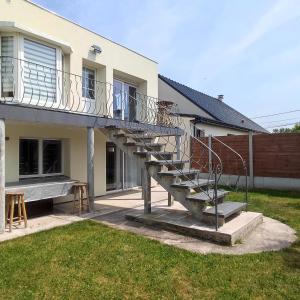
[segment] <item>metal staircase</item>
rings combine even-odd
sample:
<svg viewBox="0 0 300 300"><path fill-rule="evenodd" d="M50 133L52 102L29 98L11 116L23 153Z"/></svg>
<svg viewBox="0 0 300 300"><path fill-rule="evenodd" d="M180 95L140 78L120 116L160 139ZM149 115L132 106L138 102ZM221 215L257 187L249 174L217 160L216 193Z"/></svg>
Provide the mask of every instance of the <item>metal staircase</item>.
<svg viewBox="0 0 300 300"><path fill-rule="evenodd" d="M210 225L214 225L216 230L226 222L238 215L247 208L247 203L243 202L230 202L223 199L230 192L219 188L219 181L222 174L222 163L218 155L207 145L192 135L193 130L178 114L174 108L166 107L160 107L161 103L157 102L150 107L148 106L147 118L141 123L154 125L142 130L137 129L136 124L132 129L129 122L125 128L117 124L114 126L107 126L104 131L112 142L123 151L135 157L139 160L143 168L144 177L143 181L144 213L151 213L151 177L169 193L173 196L174 200L179 202L199 221ZM207 157L212 156L213 159L204 163L194 159L190 149L192 141L200 144L207 151ZM149 111L151 116L154 116L153 119L149 119Z"/></svg>

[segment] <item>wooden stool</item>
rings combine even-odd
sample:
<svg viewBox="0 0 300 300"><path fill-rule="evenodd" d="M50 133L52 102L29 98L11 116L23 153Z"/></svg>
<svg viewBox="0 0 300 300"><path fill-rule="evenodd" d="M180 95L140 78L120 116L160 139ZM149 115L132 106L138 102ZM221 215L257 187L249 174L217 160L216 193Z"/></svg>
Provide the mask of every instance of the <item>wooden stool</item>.
<svg viewBox="0 0 300 300"><path fill-rule="evenodd" d="M89 200L88 196L87 183L78 182L73 184L73 192L74 196L73 203L73 213L75 212L75 208L78 208L79 210L79 216L81 213L83 208L86 207L88 211L89 209ZM78 200L78 204L76 203Z"/></svg>
<svg viewBox="0 0 300 300"><path fill-rule="evenodd" d="M7 213L6 224L9 224L9 230L11 233L13 223L17 222L20 226L22 221L23 221L26 229L27 225L27 216L24 198L24 193L20 192L7 192L6 195L6 211ZM18 216L14 218L14 209L16 203L18 207Z"/></svg>

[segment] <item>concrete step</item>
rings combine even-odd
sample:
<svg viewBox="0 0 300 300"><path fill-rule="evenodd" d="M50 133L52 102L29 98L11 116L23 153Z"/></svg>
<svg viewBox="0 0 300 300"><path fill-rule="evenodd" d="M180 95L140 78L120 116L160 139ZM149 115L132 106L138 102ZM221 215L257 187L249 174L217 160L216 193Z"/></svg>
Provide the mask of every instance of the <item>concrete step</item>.
<svg viewBox="0 0 300 300"><path fill-rule="evenodd" d="M172 156L173 155L177 153L175 152L166 152L150 151L137 151L133 153L136 155L144 158L148 155L152 155L156 157L158 157L162 159L165 158L169 160Z"/></svg>
<svg viewBox="0 0 300 300"><path fill-rule="evenodd" d="M189 163L189 160L152 160L145 163L151 165L170 166L175 165L180 165L184 164Z"/></svg>
<svg viewBox="0 0 300 300"><path fill-rule="evenodd" d="M135 139L139 139L150 138L155 139L153 138L164 137L168 137L175 136L174 133L162 133L156 132L158 133L146 133L142 134L132 133L125 134L129 137Z"/></svg>
<svg viewBox="0 0 300 300"><path fill-rule="evenodd" d="M217 205L218 211L218 221L219 225L223 225L227 219L231 218L238 215L244 210L246 209L247 205L246 203L238 202L229 202L229 201ZM203 221L210 224L214 224L216 215L215 212L215 207L210 207L203 211Z"/></svg>
<svg viewBox="0 0 300 300"><path fill-rule="evenodd" d="M191 195L186 197L187 200L196 201L200 201L209 202L213 200L214 198L214 190L212 189L210 189L206 192L202 192L194 194ZM217 190L217 199L219 199L225 197L229 192L230 191L222 190Z"/></svg>
<svg viewBox="0 0 300 300"><path fill-rule="evenodd" d="M199 170L195 169L183 169L181 170L176 170L162 171L158 173L158 175L163 176L172 176L172 177L188 175L194 175L199 173Z"/></svg>
<svg viewBox="0 0 300 300"><path fill-rule="evenodd" d="M214 180L202 179L192 179L194 180L182 181L177 183L173 183L172 186L173 188L190 189L194 189L200 187L206 186L214 183Z"/></svg>
<svg viewBox="0 0 300 300"><path fill-rule="evenodd" d="M136 146L138 147L153 148L157 148L165 146L167 144L159 143L150 143L136 142L132 141L134 142L126 142L125 141L124 146L132 147Z"/></svg>

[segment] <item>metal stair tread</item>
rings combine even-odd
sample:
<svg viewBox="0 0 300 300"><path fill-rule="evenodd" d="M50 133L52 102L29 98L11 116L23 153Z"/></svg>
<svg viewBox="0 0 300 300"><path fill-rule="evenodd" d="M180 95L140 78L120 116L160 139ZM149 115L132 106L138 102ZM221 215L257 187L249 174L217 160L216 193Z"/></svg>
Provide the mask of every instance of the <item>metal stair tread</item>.
<svg viewBox="0 0 300 300"><path fill-rule="evenodd" d="M191 169L187 168L189 169L175 170L171 170L158 172L158 175L165 176L179 176L184 175L195 174L199 173L199 170L195 169Z"/></svg>
<svg viewBox="0 0 300 300"><path fill-rule="evenodd" d="M218 203L217 209L218 207L218 216L223 218L227 218L236 213L241 211L246 208L247 204L246 203L238 202L228 202L230 201L219 204ZM211 216L215 216L215 207L211 207L207 209L202 213L205 215Z"/></svg>
<svg viewBox="0 0 300 300"><path fill-rule="evenodd" d="M148 155L146 154L155 155L162 156L169 155L173 155L177 153L175 152L167 152L151 151L137 151L132 153L134 153L134 154L142 156L143 155Z"/></svg>
<svg viewBox="0 0 300 300"><path fill-rule="evenodd" d="M150 143L136 142L132 141L134 142L127 142L123 144L126 146L133 146L148 147L157 147L166 145L167 144L157 143Z"/></svg>
<svg viewBox="0 0 300 300"><path fill-rule="evenodd" d="M210 189L206 192L202 192L194 194L191 195L186 197L187 200L202 201L209 201L213 200L214 194L214 189ZM223 197L229 193L229 191L218 189L217 192L217 197L218 199Z"/></svg>
<svg viewBox="0 0 300 300"><path fill-rule="evenodd" d="M191 189L199 187L208 185L214 183L214 180L210 179L211 180L205 179L198 178L200 179L195 179L186 181L182 181L177 183L174 183L170 186L178 188L187 188L185 189L191 188Z"/></svg>
<svg viewBox="0 0 300 300"><path fill-rule="evenodd" d="M154 138L152 139L156 138L161 137L176 136L176 134L172 133L150 133L152 134L147 133L143 134L131 133L127 133L126 136L136 139L140 139L147 138L147 139Z"/></svg>
<svg viewBox="0 0 300 300"><path fill-rule="evenodd" d="M153 160L146 162L146 164L155 165L169 165L182 164L189 163L189 160Z"/></svg>

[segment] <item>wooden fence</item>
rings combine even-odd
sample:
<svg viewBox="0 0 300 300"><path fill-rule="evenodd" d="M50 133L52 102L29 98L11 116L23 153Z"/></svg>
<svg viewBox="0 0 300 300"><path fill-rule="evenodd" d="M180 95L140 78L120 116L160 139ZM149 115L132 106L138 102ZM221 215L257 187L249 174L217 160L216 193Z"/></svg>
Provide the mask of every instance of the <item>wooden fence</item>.
<svg viewBox="0 0 300 300"><path fill-rule="evenodd" d="M285 178L300 179L300 133L285 133L283 134L268 134L225 136L215 137L239 153L245 160L250 178L259 177ZM211 139L212 148L221 158L223 166L223 174L234 175L244 175L242 165L237 156L218 141L213 138ZM207 152L201 144L193 141L192 144L192 153L195 160L201 161L207 160ZM210 138L202 138L202 141L208 145ZM193 167L198 168L195 164Z"/></svg>

